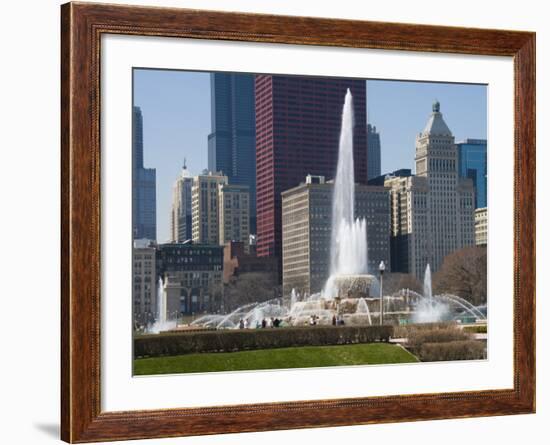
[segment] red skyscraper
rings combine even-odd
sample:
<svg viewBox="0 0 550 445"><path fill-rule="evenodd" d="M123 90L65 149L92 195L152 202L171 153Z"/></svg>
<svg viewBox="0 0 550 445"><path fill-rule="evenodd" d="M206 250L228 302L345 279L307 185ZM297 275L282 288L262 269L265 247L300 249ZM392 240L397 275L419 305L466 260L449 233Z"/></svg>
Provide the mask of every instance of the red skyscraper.
<svg viewBox="0 0 550 445"><path fill-rule="evenodd" d="M347 87L351 90L354 102L355 125L354 130L354 160L356 182L367 183L366 101L366 80L314 77L257 75L255 81L257 196L257 255L262 256L276 256L281 258L281 192L296 186L309 174L326 176L327 180L334 178L336 171L342 108Z"/></svg>

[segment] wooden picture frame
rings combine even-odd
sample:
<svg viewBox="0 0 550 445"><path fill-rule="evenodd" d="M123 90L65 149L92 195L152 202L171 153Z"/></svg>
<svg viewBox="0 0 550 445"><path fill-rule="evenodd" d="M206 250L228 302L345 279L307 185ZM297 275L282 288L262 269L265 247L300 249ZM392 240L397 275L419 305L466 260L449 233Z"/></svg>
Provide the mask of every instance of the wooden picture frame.
<svg viewBox="0 0 550 445"><path fill-rule="evenodd" d="M83 3L69 3L61 6L61 148L61 203L61 270L61 331L61 438L70 443L256 431L527 413L535 412L535 33L524 32L280 16ZM514 389L324 400L125 412L102 412L100 401L100 198L100 75L101 35L116 34L226 40L484 55L511 56L514 60L515 81L514 281Z"/></svg>

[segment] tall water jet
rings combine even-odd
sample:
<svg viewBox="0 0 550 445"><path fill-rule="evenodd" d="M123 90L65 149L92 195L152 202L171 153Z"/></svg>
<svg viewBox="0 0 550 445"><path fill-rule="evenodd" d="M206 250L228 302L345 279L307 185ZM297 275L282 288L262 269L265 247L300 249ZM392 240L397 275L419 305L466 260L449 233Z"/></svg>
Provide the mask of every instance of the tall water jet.
<svg viewBox="0 0 550 445"><path fill-rule="evenodd" d="M330 277L325 287L325 295L329 297L335 297L334 277L344 275L361 275L366 274L368 270L366 221L362 219L355 219L355 183L353 149L353 133L354 119L352 94L348 88L343 107L337 169L334 184L332 218L331 247L331 260Z"/></svg>
<svg viewBox="0 0 550 445"><path fill-rule="evenodd" d="M295 305L297 301L297 294L294 288L293 287L291 291L290 306L290 310L292 313L293 308Z"/></svg>
<svg viewBox="0 0 550 445"><path fill-rule="evenodd" d="M429 299L430 303L431 302L433 297L432 290L432 286L431 271L429 263L428 263L425 270L423 287L424 297L425 298Z"/></svg>
<svg viewBox="0 0 550 445"><path fill-rule="evenodd" d="M160 326L164 326L167 320L166 313L166 303L163 286L163 282L161 277L159 277L157 291L157 316L156 321Z"/></svg>
<svg viewBox="0 0 550 445"><path fill-rule="evenodd" d="M147 332L152 333L157 333L171 330L177 327L177 320L168 320L167 313L167 308L166 295L164 291L164 284L162 278L163 277L159 277L157 289L156 314L155 322L147 328Z"/></svg>
<svg viewBox="0 0 550 445"><path fill-rule="evenodd" d="M445 319L449 310L448 306L439 300L433 299L431 272L430 265L427 264L424 275L423 292L424 294L418 303L413 318L415 322L424 323L431 323L441 321Z"/></svg>

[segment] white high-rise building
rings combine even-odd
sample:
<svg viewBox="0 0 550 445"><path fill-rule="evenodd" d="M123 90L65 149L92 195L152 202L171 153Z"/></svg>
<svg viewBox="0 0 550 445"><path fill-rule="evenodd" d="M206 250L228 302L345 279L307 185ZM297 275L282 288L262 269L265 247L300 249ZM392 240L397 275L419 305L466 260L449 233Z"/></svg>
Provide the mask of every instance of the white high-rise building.
<svg viewBox="0 0 550 445"><path fill-rule="evenodd" d="M468 246L474 245L474 188L471 178L460 178L458 174L458 151L452 134L441 114L439 102L434 102L432 113L424 130L416 137L416 176L396 177L387 177L384 185L391 188L392 214L392 271L410 273L422 278L427 262L434 271L439 269L445 256L458 249Z"/></svg>
<svg viewBox="0 0 550 445"><path fill-rule="evenodd" d="M171 237L170 242L177 243L183 242L192 238L192 191L193 177L188 170L185 161L180 176L174 183L172 193L171 224Z"/></svg>
<svg viewBox="0 0 550 445"><path fill-rule="evenodd" d="M214 244L218 245L220 243L219 230L219 216L220 214L218 185L228 184L228 178L221 173L214 173L206 171L201 175L195 176L193 180L192 191L192 238L193 242L203 244Z"/></svg>

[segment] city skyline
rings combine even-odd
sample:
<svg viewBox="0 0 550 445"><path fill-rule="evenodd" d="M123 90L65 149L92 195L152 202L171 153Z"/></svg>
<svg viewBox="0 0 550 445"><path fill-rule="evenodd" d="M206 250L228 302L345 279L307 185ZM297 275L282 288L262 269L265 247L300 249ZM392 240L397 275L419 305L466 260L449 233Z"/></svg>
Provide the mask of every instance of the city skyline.
<svg viewBox="0 0 550 445"><path fill-rule="evenodd" d="M144 164L157 170L157 240L161 243L170 239L170 213L172 201L171 187L179 175L185 158L189 169L193 175L199 175L208 165L208 135L212 132L211 117L210 73L204 73L164 70L136 70L134 72L134 105L141 108L143 115L144 141ZM434 98L439 100L450 128L458 141L469 138L486 139L486 108L487 102L486 87L482 85L473 85L381 80L367 80L367 102L368 122L377 127L380 136L382 149L381 172L384 173L402 168L414 168L414 143L416 135L421 131L430 112Z"/></svg>

